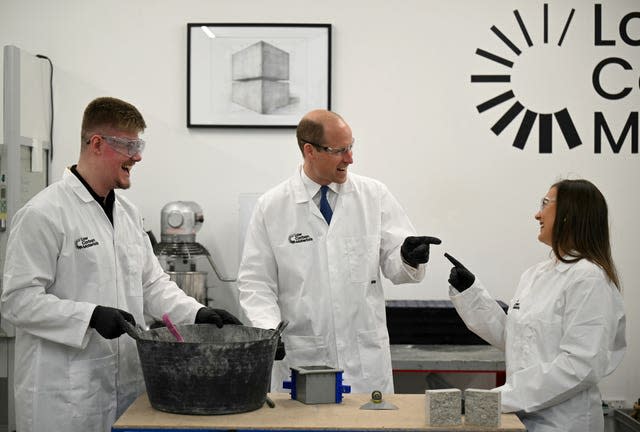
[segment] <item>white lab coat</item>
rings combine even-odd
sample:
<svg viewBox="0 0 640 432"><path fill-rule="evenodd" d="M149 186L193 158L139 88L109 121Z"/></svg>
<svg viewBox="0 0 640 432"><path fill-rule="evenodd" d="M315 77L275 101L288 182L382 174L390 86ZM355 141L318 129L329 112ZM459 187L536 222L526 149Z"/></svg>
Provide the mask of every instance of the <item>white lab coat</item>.
<svg viewBox="0 0 640 432"><path fill-rule="evenodd" d="M385 303L380 271L394 283L419 282L424 276L424 264L415 269L401 262L400 248L405 238L415 234L415 230L400 205L383 184L375 180L351 174L343 185L337 199L329 227L306 190L298 171L294 176L266 193L258 200L248 229L238 278L240 306L253 326L273 329L282 320L290 321L283 338L286 348L285 360L275 362L272 379L272 391L283 391L282 381L289 380L291 366L324 365L344 370L343 383L351 386L352 392L367 393L376 389L389 393L393 393L393 384L388 331L386 327Z"/></svg>
<svg viewBox="0 0 640 432"><path fill-rule="evenodd" d="M145 389L134 340L125 334L119 338L106 340L88 325L94 308L98 305L120 308L131 313L139 323L143 323L143 312L158 319L166 311L178 323L193 323L201 305L178 288L163 271L154 255L137 209L128 201L117 193L113 209L113 227L102 209L85 187L70 170L65 170L63 179L42 191L17 212L12 221L5 267L1 303L1 315L16 327L15 356L15 399L17 428L20 432L37 431L110 431L112 423Z"/></svg>
<svg viewBox="0 0 640 432"><path fill-rule="evenodd" d="M505 351L506 367L506 383L500 387L503 412L516 412L530 432L601 432L604 428L600 394L597 385L601 378L613 372L622 360L626 348L625 333L625 317L622 298L615 286L610 283L602 269L585 259L573 264L567 264L551 259L530 268L522 276L506 315L478 280L464 292L459 293L451 286L451 299L458 312L470 329L493 345Z"/></svg>

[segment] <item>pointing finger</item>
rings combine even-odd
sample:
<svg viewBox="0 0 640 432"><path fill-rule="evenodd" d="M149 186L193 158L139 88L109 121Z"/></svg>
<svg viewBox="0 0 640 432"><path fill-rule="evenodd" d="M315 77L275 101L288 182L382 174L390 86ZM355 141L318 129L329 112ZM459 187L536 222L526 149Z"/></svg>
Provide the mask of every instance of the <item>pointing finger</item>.
<svg viewBox="0 0 640 432"><path fill-rule="evenodd" d="M428 237L424 237L424 242L427 244L433 244L437 245L441 244L441 240L438 238L434 237L430 237L426 236Z"/></svg>
<svg viewBox="0 0 640 432"><path fill-rule="evenodd" d="M466 267L456 259L454 257L447 253L445 253L444 256L456 267L465 269Z"/></svg>

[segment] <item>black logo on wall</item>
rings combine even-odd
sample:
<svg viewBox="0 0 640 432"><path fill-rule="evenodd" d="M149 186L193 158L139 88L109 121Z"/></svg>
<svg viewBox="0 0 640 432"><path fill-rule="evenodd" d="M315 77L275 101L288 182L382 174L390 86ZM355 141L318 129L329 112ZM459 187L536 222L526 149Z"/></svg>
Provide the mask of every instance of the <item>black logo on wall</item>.
<svg viewBox="0 0 640 432"><path fill-rule="evenodd" d="M502 84L496 95L476 106L479 113L500 109L503 115L490 127L494 134L499 135L512 123L519 124L512 146L522 150L528 142L534 126L538 126L538 153L552 153L553 143L553 126L554 120L562 134L563 141L570 150L583 144L580 134L566 105L559 108L544 112L529 107L514 94L512 79L514 68L524 50L533 48L557 46L568 50L563 45L577 10L571 9L561 20L557 18L551 22L562 23L561 27L550 28L549 8L546 2L543 6L542 40L535 40L528 29L533 25L538 28L540 22L526 23L518 10L514 10L514 29L509 36L494 25L490 30L508 50L509 55L504 57L480 48L476 50L475 54L491 62L492 67L496 67L496 73L471 75L471 82L478 85L495 84ZM603 138L607 141L613 153L619 153L624 143L631 138L631 153L638 153L638 135L639 124L637 111L630 113L624 126L619 130L612 130L603 113L594 110L594 153L601 153ZM608 100L622 99L631 93L632 88L626 86L620 91L604 88L601 83L601 74L605 70L617 67L631 72L634 68L627 60L617 57L610 57L598 62L592 73L593 89L597 95ZM603 9L601 4L594 4L594 46L614 46L617 41L603 38ZM630 46L640 46L640 39L636 40L630 34L630 22L634 19L640 19L640 12L630 12L623 17L617 27L622 42ZM515 35L524 42L515 42ZM635 83L640 91L640 82ZM553 71L545 71L551 75ZM525 113L518 119L521 112Z"/></svg>

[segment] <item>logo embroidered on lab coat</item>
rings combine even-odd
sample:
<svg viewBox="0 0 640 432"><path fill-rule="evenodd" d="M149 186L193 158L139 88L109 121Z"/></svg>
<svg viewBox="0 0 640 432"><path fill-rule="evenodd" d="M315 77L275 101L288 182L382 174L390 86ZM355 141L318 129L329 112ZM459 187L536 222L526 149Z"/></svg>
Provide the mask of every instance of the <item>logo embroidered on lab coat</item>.
<svg viewBox="0 0 640 432"><path fill-rule="evenodd" d="M516 299L516 300L512 308L514 310L519 310L520 308L520 304L519 299Z"/></svg>
<svg viewBox="0 0 640 432"><path fill-rule="evenodd" d="M301 233L295 233L290 235L289 234L288 241L293 244L311 241L314 239L312 237L308 235L304 235Z"/></svg>
<svg viewBox="0 0 640 432"><path fill-rule="evenodd" d="M82 237L76 240L75 241L75 245L77 249L82 249L90 247L99 245L99 241L98 243L95 239L90 239L87 237Z"/></svg>

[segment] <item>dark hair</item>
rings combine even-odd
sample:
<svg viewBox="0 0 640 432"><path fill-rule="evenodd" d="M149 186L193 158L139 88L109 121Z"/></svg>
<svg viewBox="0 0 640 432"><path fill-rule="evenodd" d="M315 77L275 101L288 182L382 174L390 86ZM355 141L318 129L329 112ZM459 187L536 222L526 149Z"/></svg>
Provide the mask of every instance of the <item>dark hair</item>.
<svg viewBox="0 0 640 432"><path fill-rule="evenodd" d="M611 281L619 288L619 281L616 269L611 254L608 218L608 210L605 198L595 185L586 180L561 180L553 185L557 190L556 203L556 213L553 231L552 246L554 254L560 261L568 263L576 262L584 258L601 267ZM567 254L571 258L564 258Z"/></svg>
<svg viewBox="0 0 640 432"><path fill-rule="evenodd" d="M129 132L141 132L146 128L146 124L141 114L136 107L129 103L119 99L110 97L100 97L89 103L84 112L82 123L81 132L82 141L84 142L90 132L94 132L98 129L104 127L109 127Z"/></svg>
<svg viewBox="0 0 640 432"><path fill-rule="evenodd" d="M331 122L341 121L344 122L343 118L338 114L334 112L322 109L318 109L308 113L302 118L297 127L296 132L296 136L300 150L304 155L303 148L305 143L320 145L325 145L325 126Z"/></svg>
<svg viewBox="0 0 640 432"><path fill-rule="evenodd" d="M304 117L299 123L296 130L296 136L301 153L303 150L304 144L308 142L320 145L323 145L324 135L324 127L322 123Z"/></svg>

